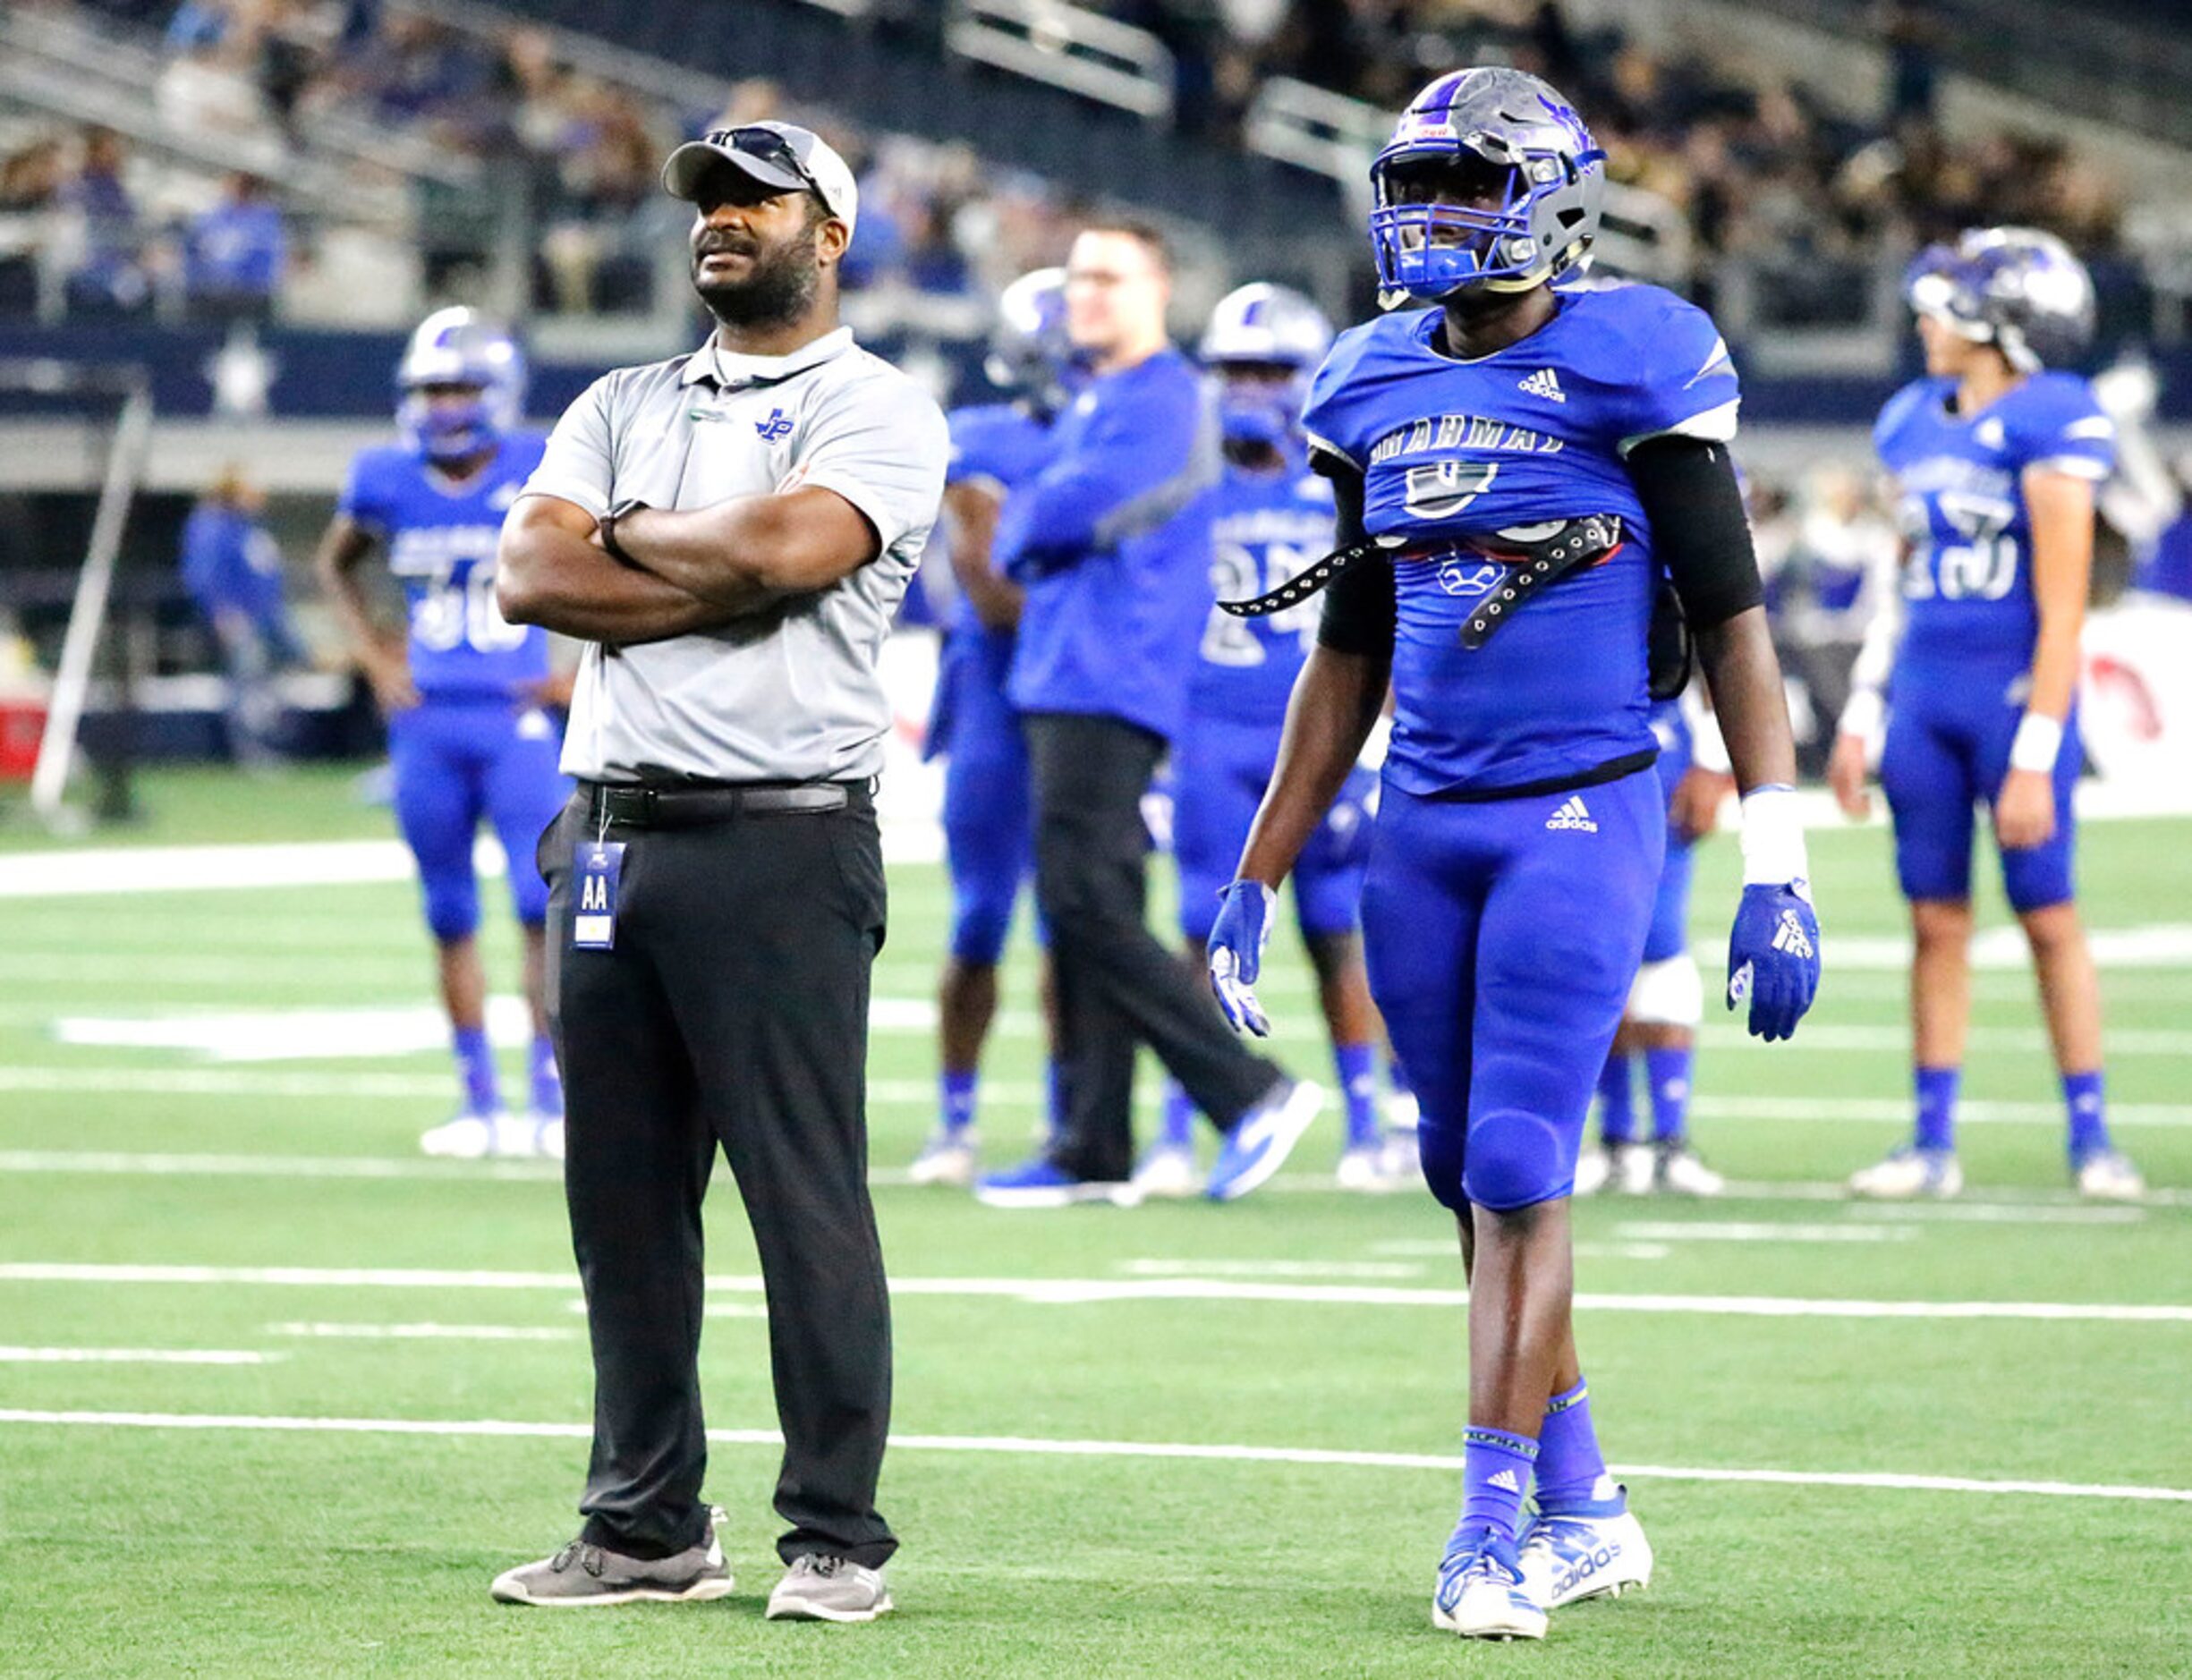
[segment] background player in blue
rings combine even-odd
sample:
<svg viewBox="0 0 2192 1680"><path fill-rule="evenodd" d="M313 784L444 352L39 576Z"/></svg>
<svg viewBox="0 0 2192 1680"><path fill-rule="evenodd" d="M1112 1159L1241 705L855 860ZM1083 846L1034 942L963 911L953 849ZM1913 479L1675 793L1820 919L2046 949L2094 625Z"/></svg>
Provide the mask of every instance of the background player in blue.
<svg viewBox="0 0 2192 1680"><path fill-rule="evenodd" d="M1020 891L1032 869L1032 835L1028 762L1017 717L1006 694L1024 590L993 569L990 551L1000 508L1010 490L1048 463L1051 425L1084 378L1066 333L1063 268L1047 268L1020 277L1003 293L988 369L991 380L1013 394L1011 401L956 409L947 417L953 444L944 501L950 564L960 592L946 628L926 751L946 756L943 819L954 905L948 952L939 986L940 1124L910 1168L913 1183L968 1185L973 1177L979 1066L998 997L998 968Z"/></svg>
<svg viewBox="0 0 2192 1680"><path fill-rule="evenodd" d="M1911 981L1916 1122L1913 1141L1851 1179L1854 1192L1873 1197L1951 1196L1962 1187L1952 1130L1969 1010L1970 887L1975 806L1992 807L2007 896L2030 941L2068 1113L2070 1170L2082 1193L2103 1199L2136 1199L2145 1188L2131 1165L2111 1147L2103 1112L2098 979L2073 898L2074 788L2083 760L2074 703L2093 548L2095 488L2112 470L2113 427L2082 378L2044 365L2077 355L2093 331L2094 292L2082 267L2053 236L2021 228L1977 229L1919 258L1907 283L1926 356L1927 376L1890 398L1875 426L1875 447L1901 489L1901 518L1909 545L1901 594L1869 628L1829 771L1844 810L1864 815L1867 743L1888 715L1879 776L1893 817L1899 882L1911 906L1916 947Z"/></svg>
<svg viewBox="0 0 2192 1680"><path fill-rule="evenodd" d="M1585 1150L1578 1158L1574 1193L1581 1196L1606 1190L1628 1194L1718 1195L1726 1181L1700 1159L1690 1141L1687 1128L1696 1036L1704 1004L1702 974L1689 949L1688 927L1695 843L1714 827L1720 805L1733 785L1716 722L1692 692L1652 705L1649 724L1661 749L1655 766L1668 802L1668 843L1639 969L1598 1087L1601 1148ZM1636 1064L1641 1056L1652 1116L1652 1136L1648 1144L1637 1138L1635 1098Z"/></svg>
<svg viewBox="0 0 2192 1680"><path fill-rule="evenodd" d="M1457 1214L1471 1281L1465 1505L1438 1570L1433 1623L1469 1637L1542 1637L1549 1608L1648 1580L1652 1550L1599 1454L1570 1324L1572 1268L1568 1200L1588 1104L1638 965L1664 854L1664 802L1648 717L1647 645L1661 574L1678 590L1742 787L1745 883L1729 944L1729 1003L1747 996L1753 1033L1786 1038L1809 1006L1819 972L1788 716L1731 460L1737 383L1712 323L1693 306L1649 285L1557 293L1549 283L1586 251L1597 225L1604 159L1572 107L1539 79L1504 68L1442 76L1417 97L1374 165L1372 238L1383 292L1438 305L1389 315L1343 334L1315 380L1304 425L1338 496L1340 539L1359 559L1338 576L1291 704L1279 767L1211 938L1211 979L1229 1017L1260 1033L1268 1027L1253 991L1276 890L1350 771L1390 683L1396 709L1362 910L1372 988L1421 1103L1420 1158L1433 1193ZM1525 1530L1521 1506L1534 1473L1537 1513Z"/></svg>
<svg viewBox="0 0 2192 1680"><path fill-rule="evenodd" d="M1261 282L1235 290L1217 304L1200 345L1202 361L1217 377L1227 467L1201 505L1211 525L1211 578L1219 598L1255 597L1291 578L1332 549L1334 509L1330 481L1309 471L1297 419L1313 374L1331 344L1331 324L1308 298ZM1201 641L1186 720L1172 745L1172 844L1180 876L1179 923L1198 971L1219 904L1274 767L1288 696L1313 637L1317 607L1313 603L1253 620L1211 609ZM1381 1031L1360 953L1359 906L1376 778L1359 768L1338 796L1296 867L1293 881L1297 923L1314 967L1345 1105L1345 1141L1337 1176L1346 1189L1381 1190L1398 1175L1383 1151L1373 1064ZM1160 1137L1137 1167L1134 1181L1145 1195L1187 1195L1196 1188L1192 1103L1177 1082L1168 1082Z"/></svg>
<svg viewBox="0 0 2192 1680"><path fill-rule="evenodd" d="M542 932L548 893L534 864L535 844L570 793L556 767L560 742L545 707L568 696L553 673L546 632L507 624L497 606L493 569L504 514L541 456L543 437L518 430L525 369L514 340L466 309L432 314L415 332L397 372L403 443L363 451L354 461L336 513L320 545L317 562L360 663L387 719L398 824L418 861L426 919L438 947L441 994L450 1019L462 1094L458 1117L421 1137L430 1155L562 1154L562 1097L541 1002ZM486 980L474 938L480 913L472 847L482 817L492 824L507 856L510 891L523 938L525 992L533 1014L528 1111L515 1117L505 1112L485 1023ZM405 596L409 634L401 647L384 637L359 572L375 550L382 550Z"/></svg>

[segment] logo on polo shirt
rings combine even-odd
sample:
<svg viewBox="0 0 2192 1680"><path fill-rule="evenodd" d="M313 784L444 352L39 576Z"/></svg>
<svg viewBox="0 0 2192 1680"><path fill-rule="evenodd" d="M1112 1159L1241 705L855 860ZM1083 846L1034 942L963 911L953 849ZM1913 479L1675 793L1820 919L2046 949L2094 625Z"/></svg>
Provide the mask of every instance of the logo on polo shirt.
<svg viewBox="0 0 2192 1680"><path fill-rule="evenodd" d="M788 437L794 428L794 422L780 407L773 408L768 420L755 422L755 431L764 441L776 442Z"/></svg>

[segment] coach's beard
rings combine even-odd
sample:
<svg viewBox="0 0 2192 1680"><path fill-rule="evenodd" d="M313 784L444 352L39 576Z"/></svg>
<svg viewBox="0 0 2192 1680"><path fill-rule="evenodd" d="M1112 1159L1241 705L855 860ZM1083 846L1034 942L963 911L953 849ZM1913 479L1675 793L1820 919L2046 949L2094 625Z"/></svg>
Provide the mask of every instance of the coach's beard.
<svg viewBox="0 0 2192 1680"><path fill-rule="evenodd" d="M730 240L706 239L695 244L692 259L693 288L719 324L742 329L788 325L804 317L811 310L819 285L817 229L811 226L802 234L769 250L754 252L747 276L737 281L711 281L702 276L701 265L708 255L741 248Z"/></svg>

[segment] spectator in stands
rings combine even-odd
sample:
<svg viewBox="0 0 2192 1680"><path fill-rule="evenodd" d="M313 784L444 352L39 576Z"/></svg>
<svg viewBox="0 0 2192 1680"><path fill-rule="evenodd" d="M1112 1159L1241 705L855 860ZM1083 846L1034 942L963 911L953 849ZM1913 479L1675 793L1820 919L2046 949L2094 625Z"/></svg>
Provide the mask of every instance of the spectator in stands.
<svg viewBox="0 0 2192 1680"><path fill-rule="evenodd" d="M280 550L262 523L265 495L234 462L225 469L192 511L183 529L181 562L183 581L217 647L228 680L227 720L231 754L245 768L267 768L280 762L280 702L273 683L277 670L307 658L291 624L285 596Z"/></svg>
<svg viewBox="0 0 2192 1680"><path fill-rule="evenodd" d="M140 225L135 199L123 179L128 156L123 137L111 130L95 126L83 131L81 159L60 195L71 219L69 244L72 253L65 286L69 311L86 315L133 314L147 309L151 300L151 287L143 256L143 231Z"/></svg>
<svg viewBox="0 0 2192 1680"><path fill-rule="evenodd" d="M47 236L52 211L58 206L65 176L64 151L58 140L42 136L21 146L0 160L0 317L32 315L38 307L40 288L40 253Z"/></svg>
<svg viewBox="0 0 2192 1680"><path fill-rule="evenodd" d="M191 314L203 319L266 322L273 318L276 294L286 264L287 239L282 216L265 181L241 170L227 176L222 199L190 222L183 239L183 273Z"/></svg>

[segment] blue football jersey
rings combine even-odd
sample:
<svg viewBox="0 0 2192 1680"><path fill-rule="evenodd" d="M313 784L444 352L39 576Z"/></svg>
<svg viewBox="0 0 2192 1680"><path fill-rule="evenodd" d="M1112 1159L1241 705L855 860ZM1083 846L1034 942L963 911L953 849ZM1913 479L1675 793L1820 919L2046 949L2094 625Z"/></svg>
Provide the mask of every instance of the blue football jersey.
<svg viewBox="0 0 2192 1680"><path fill-rule="evenodd" d="M1257 474L1234 465L1202 498L1202 510L1210 519L1213 598L1238 600L1268 593L1320 560L1334 547L1335 505L1330 480L1292 464L1284 471ZM1190 707L1190 717L1275 727L1282 724L1292 687L1313 641L1321 605L1313 598L1265 616L1244 620L1211 607L1202 638Z"/></svg>
<svg viewBox="0 0 2192 1680"><path fill-rule="evenodd" d="M537 626L512 626L501 615L494 591L496 557L504 518L544 453L545 435L527 432L502 437L491 462L462 485L453 486L418 454L395 445L365 450L355 458L338 509L381 540L409 608L409 660L412 678L422 695L506 693L549 675L550 659L547 632Z"/></svg>
<svg viewBox="0 0 2192 1680"><path fill-rule="evenodd" d="M2044 370L2026 379L1975 415L1960 416L1951 410L1957 383L1947 378L1917 380L1889 400L1874 428L1875 449L1899 487L1899 520L1910 547L1902 576L1907 617L1899 659L1907 665L1938 669L1977 666L1993 677L2030 662L2039 627L2029 564L2031 527L2021 481L2025 471L2035 467L2102 481L2114 470L2114 428L2084 378Z"/></svg>
<svg viewBox="0 0 2192 1680"><path fill-rule="evenodd" d="M1404 540L1396 556L1395 721L1386 772L1406 793L1483 793L1558 784L1655 749L1648 717L1646 642L1659 564L1625 459L1636 445L1672 433L1724 440L1733 436L1740 392L1727 350L1708 316L1667 291L1642 284L1557 292L1558 313L1539 330L1493 354L1465 362L1434 349L1442 317L1437 310L1389 314L1343 334L1313 381L1304 423L1313 443L1364 474L1367 530ZM1590 514L1619 515L1626 539L1605 561L1558 581L1473 651L1459 641L1466 618L1505 576L1505 567L1451 547L1462 536Z"/></svg>
<svg viewBox="0 0 2192 1680"><path fill-rule="evenodd" d="M946 482L979 481L1004 493L1043 470L1054 453L1053 424L1016 403L1002 403L956 408L947 417L951 445ZM971 605L962 597L950 613L950 629L983 630ZM1009 640L1011 632L992 632Z"/></svg>

